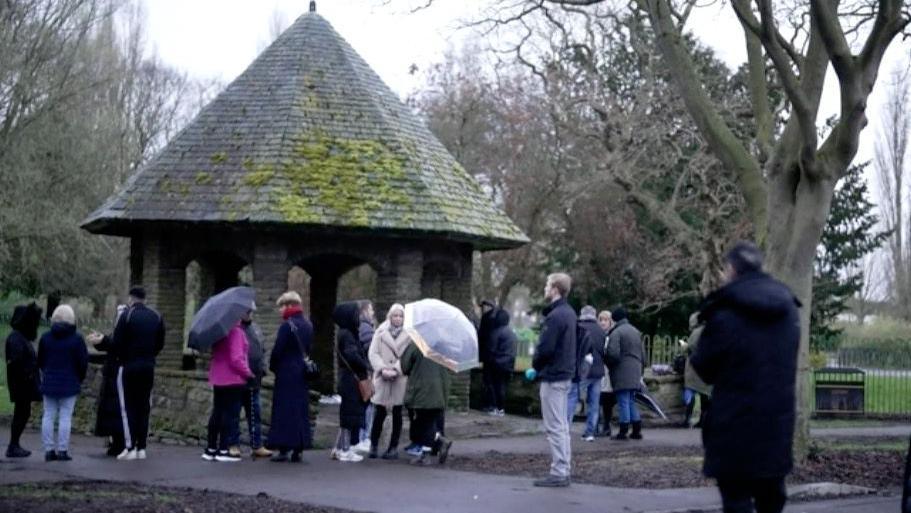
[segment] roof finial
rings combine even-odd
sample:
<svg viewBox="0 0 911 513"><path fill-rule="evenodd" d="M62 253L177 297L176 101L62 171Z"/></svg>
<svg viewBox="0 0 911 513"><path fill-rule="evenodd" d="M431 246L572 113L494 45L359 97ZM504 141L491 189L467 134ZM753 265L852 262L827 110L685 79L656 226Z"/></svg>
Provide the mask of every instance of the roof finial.
<svg viewBox="0 0 911 513"><path fill-rule="evenodd" d="M315 0L311 0L309 6L309 12L316 12L316 2Z"/></svg>

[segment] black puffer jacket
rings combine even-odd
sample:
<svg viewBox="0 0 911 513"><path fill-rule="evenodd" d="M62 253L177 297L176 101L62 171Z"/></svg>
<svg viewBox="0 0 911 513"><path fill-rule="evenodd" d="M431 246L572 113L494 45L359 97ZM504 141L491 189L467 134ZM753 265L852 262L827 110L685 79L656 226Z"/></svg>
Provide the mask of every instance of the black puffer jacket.
<svg viewBox="0 0 911 513"><path fill-rule="evenodd" d="M576 331L577 317L575 312L562 297L545 308L543 312L545 317L533 359L533 366L541 380L549 382L570 381L576 373Z"/></svg>
<svg viewBox="0 0 911 513"><path fill-rule="evenodd" d="M756 272L739 278L709 295L701 308L701 318L706 323L696 351L691 358L691 364L703 379L714 386L712 404L704 421L702 433L705 450L704 472L707 476L733 479L776 478L786 475L792 468L792 441L795 423L795 385L800 334L799 303L786 286L763 273Z"/></svg>

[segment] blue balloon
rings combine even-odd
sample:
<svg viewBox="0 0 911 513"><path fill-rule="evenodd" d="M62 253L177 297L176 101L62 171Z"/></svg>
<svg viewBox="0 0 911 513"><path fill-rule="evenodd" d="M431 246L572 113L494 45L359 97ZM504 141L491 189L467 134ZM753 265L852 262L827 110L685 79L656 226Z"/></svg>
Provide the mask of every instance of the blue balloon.
<svg viewBox="0 0 911 513"><path fill-rule="evenodd" d="M525 378L529 381L533 381L535 380L537 375L537 371L533 368L530 368L525 371Z"/></svg>

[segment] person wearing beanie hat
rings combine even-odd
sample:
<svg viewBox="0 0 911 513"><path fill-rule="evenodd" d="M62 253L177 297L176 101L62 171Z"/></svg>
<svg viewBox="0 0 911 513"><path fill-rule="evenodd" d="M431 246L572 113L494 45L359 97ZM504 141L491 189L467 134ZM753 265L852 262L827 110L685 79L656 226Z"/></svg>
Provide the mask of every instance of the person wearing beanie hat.
<svg viewBox="0 0 911 513"><path fill-rule="evenodd" d="M793 466L792 446L795 422L797 360L800 342L800 304L788 287L762 272L762 254L754 243L742 242L735 245L725 256L726 283L707 296L700 308L699 318L704 324L698 345L690 359L691 366L706 383L713 386L711 412L703 421L704 471L706 476L716 478L725 511L752 511L754 503L769 512L781 512L786 502L785 478Z"/></svg>
<svg viewBox="0 0 911 513"><path fill-rule="evenodd" d="M42 376L40 389L43 396L42 437L46 461L68 461L72 459L68 453L72 415L88 367L88 354L83 336L76 330L74 310L68 305L62 304L56 307L51 317L52 325L50 331L42 335L38 345L37 362ZM55 439L55 422L58 426Z"/></svg>
<svg viewBox="0 0 911 513"><path fill-rule="evenodd" d="M614 324L610 332L605 354L609 369L611 384L616 396L619 410L619 430L615 440L626 440L631 426L633 431L628 438L636 440L642 439L642 424L640 415L634 399L635 393L640 387L645 361L645 353L640 332L630 323L625 308L617 306L612 313Z"/></svg>

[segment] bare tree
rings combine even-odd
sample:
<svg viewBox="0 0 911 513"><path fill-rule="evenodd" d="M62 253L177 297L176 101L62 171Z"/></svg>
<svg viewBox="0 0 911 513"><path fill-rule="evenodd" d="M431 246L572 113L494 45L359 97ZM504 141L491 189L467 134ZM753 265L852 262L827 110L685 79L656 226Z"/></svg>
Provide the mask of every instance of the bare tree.
<svg viewBox="0 0 911 513"><path fill-rule="evenodd" d="M690 14L700 3L696 0L632 0L633 12L647 19L675 87L711 152L736 178L756 240L765 247L769 271L791 287L800 301L810 305L814 259L836 184L846 172L857 152L860 133L867 123L865 109L887 47L911 23L911 4L901 0L812 1L804 3L775 4L772 0L731 0L731 5L743 29L747 53L746 76L756 130L746 136L735 131L709 93L695 63L693 48L686 44L685 27ZM612 0L505 0L497 3L487 27L527 27L532 18L551 20L554 9L578 13L583 17ZM809 435L809 361L810 308L801 309L801 348L798 364L796 449L799 456L805 454ZM830 64L836 73L841 97L840 113L829 135L820 141L817 123L826 72ZM776 129L776 106L768 100L774 81L780 84L786 104L780 129Z"/></svg>
<svg viewBox="0 0 911 513"><path fill-rule="evenodd" d="M889 276L890 285L889 290L897 312L905 319L911 319L911 253L909 249L907 214L905 207L909 199L905 177L907 170L909 137L911 133L911 74L906 64L897 66L891 74L886 103L877 133L875 148L875 166L879 183L880 200L879 204L883 221L887 230L891 231L889 242L889 254L891 261Z"/></svg>

